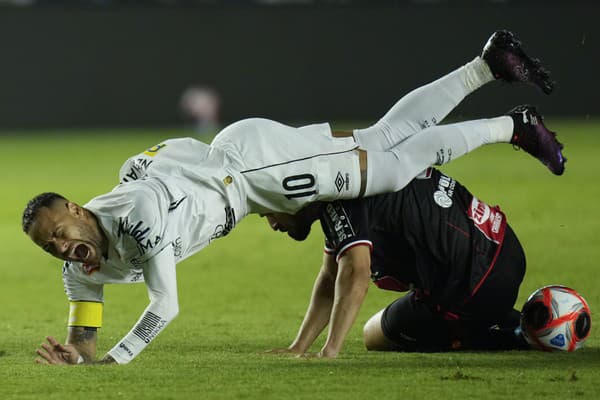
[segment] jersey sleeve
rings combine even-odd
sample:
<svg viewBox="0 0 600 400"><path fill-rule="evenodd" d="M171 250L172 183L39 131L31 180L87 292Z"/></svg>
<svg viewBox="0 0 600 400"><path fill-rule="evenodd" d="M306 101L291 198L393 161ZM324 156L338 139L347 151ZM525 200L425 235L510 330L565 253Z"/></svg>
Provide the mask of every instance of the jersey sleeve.
<svg viewBox="0 0 600 400"><path fill-rule="evenodd" d="M150 302L132 329L108 353L118 364L127 364L142 351L178 314L178 302L174 250L169 246L143 264L144 277L148 290Z"/></svg>
<svg viewBox="0 0 600 400"><path fill-rule="evenodd" d="M368 235L368 220L363 200L357 200L347 201L337 201L326 204L321 212L320 221L326 239L325 248L325 252L334 256L337 262L344 252L350 248L357 245L368 245L372 250L372 243Z"/></svg>
<svg viewBox="0 0 600 400"><path fill-rule="evenodd" d="M90 281L86 281L74 264L74 263L67 261L63 264L62 276L63 274L63 283L66 295L71 302L76 301L103 302L103 285L95 283Z"/></svg>

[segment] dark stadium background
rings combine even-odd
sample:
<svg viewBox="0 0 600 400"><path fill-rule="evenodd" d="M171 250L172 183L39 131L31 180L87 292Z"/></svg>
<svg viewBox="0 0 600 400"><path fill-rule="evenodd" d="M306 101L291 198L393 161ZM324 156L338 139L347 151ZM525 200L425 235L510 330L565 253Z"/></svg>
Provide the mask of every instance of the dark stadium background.
<svg viewBox="0 0 600 400"><path fill-rule="evenodd" d="M178 105L182 90L193 84L209 85L220 93L223 124L249 116L261 116L292 123L319 121L371 121L379 117L404 93L447 72L475 56L493 29L510 28L548 65L558 83L555 95L548 97L527 87L508 90L486 88L470 97L452 115L457 118L499 115L519 103L536 103L546 115L588 118L600 114L598 75L600 64L600 7L596 1L450 1L332 1L287 0L241 1L111 1L107 0L71 1L0 0L0 130L99 127L150 126L178 126L186 122Z"/></svg>

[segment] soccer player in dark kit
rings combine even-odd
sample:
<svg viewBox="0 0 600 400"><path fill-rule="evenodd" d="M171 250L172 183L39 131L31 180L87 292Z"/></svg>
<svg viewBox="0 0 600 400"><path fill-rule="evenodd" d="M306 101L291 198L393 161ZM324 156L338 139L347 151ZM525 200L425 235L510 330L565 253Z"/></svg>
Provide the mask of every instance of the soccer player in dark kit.
<svg viewBox="0 0 600 400"><path fill-rule="evenodd" d="M272 229L284 232L298 241L307 237L313 222L319 219L326 239L323 263L313 288L310 304L296 338L288 348L271 350L272 353L292 353L305 354L318 335L329 325L327 340L317 356L336 357L367 293L369 278L380 288L408 293L371 317L364 327L364 338L367 349L383 351L446 351L463 349L484 350L524 349L528 347L520 333L519 322L520 313L513 308L525 270L526 261L522 247L499 207L492 207L471 194L463 185L435 169L429 169L401 191L362 199L313 204L294 216L283 214L265 214Z"/></svg>

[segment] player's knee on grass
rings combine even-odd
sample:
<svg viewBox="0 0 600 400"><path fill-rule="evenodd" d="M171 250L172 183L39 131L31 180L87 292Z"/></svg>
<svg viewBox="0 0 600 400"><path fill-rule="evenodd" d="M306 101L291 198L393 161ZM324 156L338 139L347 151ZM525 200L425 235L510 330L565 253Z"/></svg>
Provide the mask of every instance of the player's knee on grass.
<svg viewBox="0 0 600 400"><path fill-rule="evenodd" d="M450 322L445 320L441 314L433 311L428 303L411 291L404 296L391 303L381 314L381 329L385 337L394 344L392 350L406 352L433 352L448 351L453 349L453 334Z"/></svg>
<svg viewBox="0 0 600 400"><path fill-rule="evenodd" d="M397 345L386 337L381 326L381 318L384 310L380 310L367 321L363 328L363 336L365 347L370 351L389 351L396 350Z"/></svg>

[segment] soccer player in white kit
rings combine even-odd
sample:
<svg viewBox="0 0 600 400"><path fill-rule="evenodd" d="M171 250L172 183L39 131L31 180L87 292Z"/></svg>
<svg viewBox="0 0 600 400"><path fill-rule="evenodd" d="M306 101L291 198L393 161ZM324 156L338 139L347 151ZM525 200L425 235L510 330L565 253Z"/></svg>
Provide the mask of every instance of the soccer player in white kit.
<svg viewBox="0 0 600 400"><path fill-rule="evenodd" d="M275 212L293 214L310 202L352 198L399 190L429 166L444 164L486 143L509 142L519 146L539 159L556 174L562 174L565 160L553 133L547 130L533 107L523 106L502 117L436 126L464 97L484 84L495 79L533 83L549 93L553 84L539 62L528 57L512 34L501 30L490 38L481 56L453 72L405 96L376 125L349 133L332 132L327 123L294 128L266 119L248 119L232 124L219 133L210 146L190 138L168 140L127 160L119 172L120 184L111 192L94 198L82 207L55 193L43 193L30 201L23 215L23 229L35 243L55 257L65 260L63 271L64 286L70 302L69 331L66 346L50 337L38 352L38 362L54 364L105 363L129 363L178 315L178 304L175 267L177 263L204 248L212 241L228 234L246 214ZM107 283L128 283L145 281L151 301L131 330L100 361L96 361L97 330L102 324L103 285Z"/></svg>

